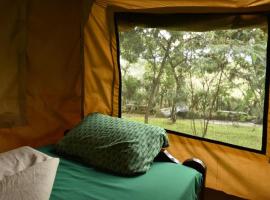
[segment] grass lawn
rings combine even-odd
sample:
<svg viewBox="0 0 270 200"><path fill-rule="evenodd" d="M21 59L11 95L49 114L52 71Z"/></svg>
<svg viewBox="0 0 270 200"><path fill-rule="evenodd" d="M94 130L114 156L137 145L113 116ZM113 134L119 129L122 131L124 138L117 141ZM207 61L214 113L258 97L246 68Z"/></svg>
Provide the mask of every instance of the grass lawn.
<svg viewBox="0 0 270 200"><path fill-rule="evenodd" d="M262 125L256 125L245 123L247 124L241 123L235 124L219 122L216 121L215 123L212 122L209 124L208 131L205 138L211 139L223 142L237 145L250 148L259 150L261 149L262 133ZM149 117L149 124L156 125L162 127L166 129L188 134L193 135L191 127L191 119L177 119L177 122L173 124L169 119L165 118L161 118ZM127 114L123 113L122 117L131 120L140 122L144 122L144 115L132 114ZM197 131L197 136L201 137L202 120L195 120L196 127Z"/></svg>

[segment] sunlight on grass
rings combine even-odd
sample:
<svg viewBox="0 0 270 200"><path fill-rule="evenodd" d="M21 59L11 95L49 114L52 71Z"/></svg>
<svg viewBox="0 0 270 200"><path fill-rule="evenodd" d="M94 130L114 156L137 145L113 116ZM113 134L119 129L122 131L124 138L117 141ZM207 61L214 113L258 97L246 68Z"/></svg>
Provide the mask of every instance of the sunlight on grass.
<svg viewBox="0 0 270 200"><path fill-rule="evenodd" d="M226 123L220 123L216 122L209 124L208 132L205 138L241 146L259 150L261 149L262 127L261 125L237 123L232 125L230 122ZM148 119L150 124L162 127L166 129L188 134L193 135L200 137L202 136L201 126L202 120L195 120L196 127L197 131L197 135L193 133L191 127L191 119L178 119L176 123L173 124L169 119L165 118L158 118L152 117ZM122 117L133 121L144 122L144 115L131 115L123 114Z"/></svg>

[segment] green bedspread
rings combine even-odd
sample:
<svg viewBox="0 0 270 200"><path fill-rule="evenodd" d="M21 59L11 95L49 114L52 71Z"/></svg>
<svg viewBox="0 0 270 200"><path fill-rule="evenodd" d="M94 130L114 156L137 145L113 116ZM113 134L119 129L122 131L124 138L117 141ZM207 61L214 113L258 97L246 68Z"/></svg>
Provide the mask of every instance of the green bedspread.
<svg viewBox="0 0 270 200"><path fill-rule="evenodd" d="M161 162L154 162L150 170L145 174L133 177L122 177L99 171L95 169L74 161L64 158L53 153L53 147L50 146L39 148L39 150L49 155L56 157L60 157L60 161L50 200L181 200L189 200L198 199L198 195L202 179L201 174L194 170L178 164Z"/></svg>

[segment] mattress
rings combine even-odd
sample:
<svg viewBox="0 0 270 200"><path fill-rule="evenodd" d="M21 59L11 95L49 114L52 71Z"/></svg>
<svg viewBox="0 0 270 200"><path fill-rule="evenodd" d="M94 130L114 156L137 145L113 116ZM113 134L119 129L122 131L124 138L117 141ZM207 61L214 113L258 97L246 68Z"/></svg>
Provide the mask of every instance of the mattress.
<svg viewBox="0 0 270 200"><path fill-rule="evenodd" d="M55 153L53 146L48 146L38 149L41 151L51 156L60 158L60 161L51 195L50 200L166 200L164 199L173 200L191 200L198 199L202 181L202 177L200 173L195 170L179 164L164 162L154 162L150 170L144 174L132 177L127 177L119 176L97 170L97 169L87 166L79 162L66 158L60 156Z"/></svg>

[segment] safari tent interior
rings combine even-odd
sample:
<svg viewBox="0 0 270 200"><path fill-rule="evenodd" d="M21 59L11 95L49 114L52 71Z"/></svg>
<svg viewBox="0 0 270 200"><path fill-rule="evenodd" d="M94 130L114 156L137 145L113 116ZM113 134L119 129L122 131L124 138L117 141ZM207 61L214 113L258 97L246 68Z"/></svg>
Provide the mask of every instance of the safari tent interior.
<svg viewBox="0 0 270 200"><path fill-rule="evenodd" d="M27 153L33 147L38 162L49 160L54 169L47 180L35 185L47 185L46 181L55 180L54 185L45 191L54 195L56 185L62 184L68 187L70 183L68 179L57 177L69 172L58 170L69 162L60 155L49 152L52 145L74 133L63 135L92 113L99 113L105 117L109 116L144 122L166 129L170 145L165 149L182 163L189 158L199 158L207 167L205 182L204 199L270 199L270 166L269 91L269 49L268 30L270 7L270 0L143 0L59 0L55 1L37 0L0 0L0 153L0 163L8 159L3 158L7 153L24 146ZM127 189L117 198L118 186L113 184L108 193L117 193L115 198L102 197L104 191L97 187L101 196L85 197L85 190L81 195L70 199L149 199L141 196L139 191L131 198ZM156 164L145 175L152 173L163 178L156 182L164 182L163 191L157 186L153 191L170 195L166 190L172 186L166 182L166 176L154 171ZM7 189L5 185L5 176L0 173L0 199L13 199L1 196L3 191L12 193L16 188ZM66 193L72 196L72 186L68 190L61 186L58 194L67 197ZM172 177L182 180L185 174L175 173ZM36 200L49 198L37 193ZM88 170L84 165L79 164L76 169ZM19 160L26 155L18 153L16 159ZM82 179L86 177L74 174L75 179ZM200 196L193 196L180 199L196 199ZM169 196L158 198L175 200ZM119 179L108 179L115 184ZM60 164L56 170L59 160L49 156L60 158ZM50 171L49 165L42 169ZM108 175L97 174L97 179L100 177ZM80 187L84 184L74 182ZM39 150L46 154L39 155ZM103 187L106 183L98 182ZM178 181L171 179L174 184Z"/></svg>

